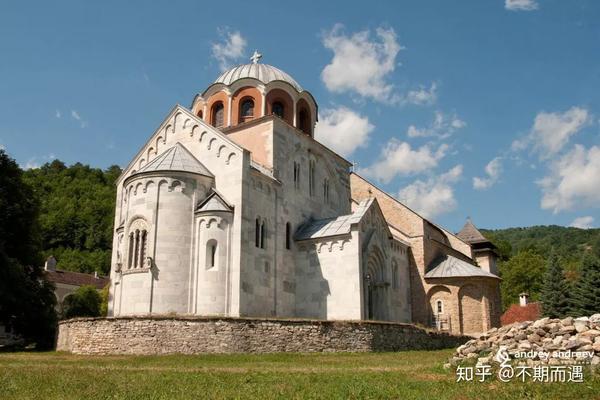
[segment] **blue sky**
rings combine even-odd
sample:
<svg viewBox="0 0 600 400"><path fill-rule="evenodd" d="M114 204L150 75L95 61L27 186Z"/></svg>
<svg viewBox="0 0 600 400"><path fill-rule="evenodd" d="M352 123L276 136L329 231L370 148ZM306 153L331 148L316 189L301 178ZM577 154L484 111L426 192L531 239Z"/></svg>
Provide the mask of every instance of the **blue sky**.
<svg viewBox="0 0 600 400"><path fill-rule="evenodd" d="M458 230L469 215L479 227L495 228L544 224L599 226L600 218L600 3L594 1L510 0L475 0L471 1L305 2L245 2L110 2L12 2L4 4L0 18L0 144L24 167L35 167L56 157L70 164L77 161L104 168L112 164L125 165L177 102L188 107L194 95L212 83L224 66L245 63L256 48L265 56L261 61L282 68L315 96L321 109L317 137L357 163L357 170L392 194L451 230Z"/></svg>

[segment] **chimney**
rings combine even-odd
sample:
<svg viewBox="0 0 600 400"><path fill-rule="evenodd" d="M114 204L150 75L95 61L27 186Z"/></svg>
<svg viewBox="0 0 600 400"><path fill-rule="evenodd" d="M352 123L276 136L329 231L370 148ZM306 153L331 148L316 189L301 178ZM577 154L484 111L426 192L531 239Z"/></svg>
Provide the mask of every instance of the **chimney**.
<svg viewBox="0 0 600 400"><path fill-rule="evenodd" d="M524 292L519 295L520 306L523 307L527 306L528 302L528 298L529 296L528 294Z"/></svg>
<svg viewBox="0 0 600 400"><path fill-rule="evenodd" d="M44 269L47 271L55 271L57 262L55 258L53 256L49 256L46 260L45 262Z"/></svg>

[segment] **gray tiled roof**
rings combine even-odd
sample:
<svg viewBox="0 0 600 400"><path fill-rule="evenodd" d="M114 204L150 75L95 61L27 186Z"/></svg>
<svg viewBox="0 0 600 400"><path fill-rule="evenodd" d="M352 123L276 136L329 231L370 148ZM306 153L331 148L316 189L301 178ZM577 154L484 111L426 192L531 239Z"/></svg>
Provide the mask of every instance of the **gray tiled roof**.
<svg viewBox="0 0 600 400"><path fill-rule="evenodd" d="M447 255L438 258L431 263L429 272L425 273L425 278L440 278L463 277L486 277L499 279L499 277L465 261L449 255Z"/></svg>
<svg viewBox="0 0 600 400"><path fill-rule="evenodd" d="M462 240L468 243L487 242L488 240L481 233L473 224L469 218L461 230L456 236Z"/></svg>
<svg viewBox="0 0 600 400"><path fill-rule="evenodd" d="M220 194L213 189L212 193L197 206L196 212L222 211L230 212L233 208Z"/></svg>
<svg viewBox="0 0 600 400"><path fill-rule="evenodd" d="M365 213L373 202L375 198L369 198L364 200L363 200L352 214L344 215L334 218L316 220L310 221L300 227L295 236L295 239L299 241L346 234L350 233L352 225L357 223L361 220Z"/></svg>
<svg viewBox="0 0 600 400"><path fill-rule="evenodd" d="M266 84L272 81L283 81L290 84L299 92L303 91L302 87L288 74L273 66L267 64L255 63L239 65L224 72L216 79L214 83L222 83L226 85L230 85L237 80L245 78L254 78Z"/></svg>
<svg viewBox="0 0 600 400"><path fill-rule="evenodd" d="M182 145L178 142L173 146L166 150L139 170L136 174L148 172L163 171L179 171L195 173L211 177L215 176L199 161Z"/></svg>

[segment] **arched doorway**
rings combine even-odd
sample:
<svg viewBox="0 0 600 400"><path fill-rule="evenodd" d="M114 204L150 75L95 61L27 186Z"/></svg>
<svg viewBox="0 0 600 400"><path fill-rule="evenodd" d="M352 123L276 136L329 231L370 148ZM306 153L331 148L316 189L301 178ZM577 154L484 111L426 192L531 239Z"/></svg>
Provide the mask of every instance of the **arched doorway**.
<svg viewBox="0 0 600 400"><path fill-rule="evenodd" d="M378 248L374 248L369 254L364 277L364 313L365 319L372 320L386 320L387 316L387 284L385 280L384 267L384 261L381 253Z"/></svg>

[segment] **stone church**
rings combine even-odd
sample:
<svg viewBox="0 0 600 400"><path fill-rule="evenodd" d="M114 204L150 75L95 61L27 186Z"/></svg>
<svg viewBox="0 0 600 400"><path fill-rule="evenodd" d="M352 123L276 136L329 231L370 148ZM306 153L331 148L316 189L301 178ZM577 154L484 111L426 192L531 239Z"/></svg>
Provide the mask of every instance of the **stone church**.
<svg viewBox="0 0 600 400"><path fill-rule="evenodd" d="M208 88L196 95L189 108L176 105L133 158L118 180L109 306L109 316L162 314L325 319L330 320L371 320L418 323L457 333L476 334L499 324L500 302L494 248L469 221L458 236L422 217L351 170L350 162L313 138L318 116L318 104L289 74L261 62L256 52L249 64L237 66L221 74Z"/></svg>

